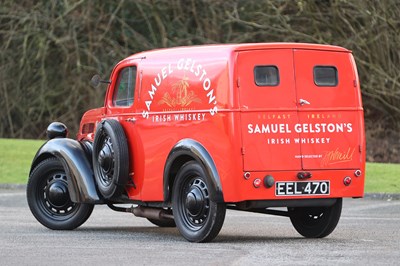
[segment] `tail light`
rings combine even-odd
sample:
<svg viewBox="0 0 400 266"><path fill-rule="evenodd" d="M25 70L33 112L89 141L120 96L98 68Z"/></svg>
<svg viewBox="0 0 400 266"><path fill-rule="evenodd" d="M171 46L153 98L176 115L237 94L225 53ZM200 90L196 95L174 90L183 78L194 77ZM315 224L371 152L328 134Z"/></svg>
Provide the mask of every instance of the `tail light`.
<svg viewBox="0 0 400 266"><path fill-rule="evenodd" d="M349 186L350 185L352 181L351 177L347 176L346 176L343 181L344 185Z"/></svg>
<svg viewBox="0 0 400 266"><path fill-rule="evenodd" d="M261 179L258 178L254 180L253 183L253 184L255 188L259 188L262 182Z"/></svg>

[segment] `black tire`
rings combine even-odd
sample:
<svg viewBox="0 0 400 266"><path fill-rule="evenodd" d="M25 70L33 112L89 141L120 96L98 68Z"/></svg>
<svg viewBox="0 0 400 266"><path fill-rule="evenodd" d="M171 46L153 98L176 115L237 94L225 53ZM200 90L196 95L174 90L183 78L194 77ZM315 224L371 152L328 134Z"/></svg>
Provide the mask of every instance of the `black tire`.
<svg viewBox="0 0 400 266"><path fill-rule="evenodd" d="M322 238L328 236L336 227L339 221L341 215L342 205L342 198L339 198L333 206L327 207L308 207L288 208L289 213L292 224L299 234L307 238Z"/></svg>
<svg viewBox="0 0 400 266"><path fill-rule="evenodd" d="M209 191L205 172L201 166L196 161L191 161L184 164L177 173L173 188L172 200L174 217L176 225L178 229L184 238L191 242L208 242L214 239L218 234L221 229L225 219L226 207L225 203L219 203L213 202L210 198L210 189Z"/></svg>
<svg viewBox="0 0 400 266"><path fill-rule="evenodd" d="M159 220L153 219L148 218L147 220L153 224L159 227L166 227L164 228L172 227L176 227L175 221L171 219L172 220L167 219L163 220Z"/></svg>
<svg viewBox="0 0 400 266"><path fill-rule="evenodd" d="M90 204L75 203L71 201L68 190L67 179L66 173L60 161L56 158L52 157L41 162L34 168L29 178L27 186L27 199L29 207L32 213L39 222L50 229L57 230L71 230L76 228L83 224L88 219L92 212L94 205Z"/></svg>
<svg viewBox="0 0 400 266"><path fill-rule="evenodd" d="M93 147L93 165L95 178L98 189L103 197L107 199L115 198L121 195L129 179L129 155L126 137L123 129L119 122L115 120L105 120L98 125L95 136Z"/></svg>

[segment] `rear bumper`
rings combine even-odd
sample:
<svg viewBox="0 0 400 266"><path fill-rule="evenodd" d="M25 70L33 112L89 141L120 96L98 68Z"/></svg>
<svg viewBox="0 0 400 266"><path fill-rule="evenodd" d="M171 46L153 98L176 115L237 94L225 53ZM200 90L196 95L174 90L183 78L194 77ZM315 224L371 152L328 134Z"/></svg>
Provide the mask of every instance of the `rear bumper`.
<svg viewBox="0 0 400 266"><path fill-rule="evenodd" d="M226 202L230 202L235 203L245 201L281 201L294 200L317 199L325 199L344 198L348 197L359 198L364 196L364 186L365 176L364 169L350 169L346 170L324 170L308 171L313 177L301 180L297 177L299 171L260 172L251 172L247 175L248 179L241 175L239 182L229 182L229 184L223 184L224 193ZM271 187L267 187L264 183L265 176L272 176L274 181ZM303 191L306 183L311 183L307 191ZM351 183L346 185L344 180L350 177ZM229 189L232 183L238 184L231 190ZM324 186L322 190L315 187L322 184ZM259 179L260 186L256 188L257 179ZM325 191L327 183L329 186L329 191ZM356 170L361 170L361 176L358 171L356 175ZM228 193L229 190L234 193Z"/></svg>

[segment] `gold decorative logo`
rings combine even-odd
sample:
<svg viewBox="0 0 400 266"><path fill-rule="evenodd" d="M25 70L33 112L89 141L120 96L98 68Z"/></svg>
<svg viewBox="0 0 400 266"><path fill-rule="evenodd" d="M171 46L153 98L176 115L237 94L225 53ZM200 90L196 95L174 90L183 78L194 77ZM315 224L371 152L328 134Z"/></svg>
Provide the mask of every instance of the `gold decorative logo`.
<svg viewBox="0 0 400 266"><path fill-rule="evenodd" d="M177 107L187 107L194 102L199 103L201 103L201 99L197 97L197 96L193 90L189 90L190 86L188 77L184 76L183 78L172 85L172 89L173 95L171 96L168 92L164 93L163 97L162 98L158 103L160 105L165 104L170 107L172 108Z"/></svg>

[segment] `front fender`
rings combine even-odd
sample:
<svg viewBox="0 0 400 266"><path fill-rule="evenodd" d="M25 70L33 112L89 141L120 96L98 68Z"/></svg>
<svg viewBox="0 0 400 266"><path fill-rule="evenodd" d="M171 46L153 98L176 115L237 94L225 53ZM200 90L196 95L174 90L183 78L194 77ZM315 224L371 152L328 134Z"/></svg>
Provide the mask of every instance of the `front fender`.
<svg viewBox="0 0 400 266"><path fill-rule="evenodd" d="M51 156L58 158L62 163L67 175L68 188L71 200L74 202L83 203L89 203L93 204L98 203L103 203L97 192L91 165L85 152L79 141L67 138L55 138L46 142L38 151L33 161L30 172L31 170L31 173L35 166L43 160Z"/></svg>

